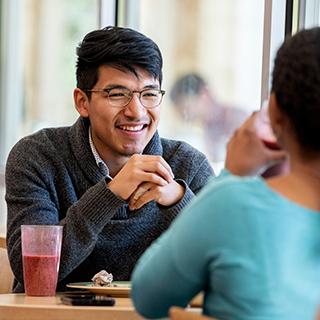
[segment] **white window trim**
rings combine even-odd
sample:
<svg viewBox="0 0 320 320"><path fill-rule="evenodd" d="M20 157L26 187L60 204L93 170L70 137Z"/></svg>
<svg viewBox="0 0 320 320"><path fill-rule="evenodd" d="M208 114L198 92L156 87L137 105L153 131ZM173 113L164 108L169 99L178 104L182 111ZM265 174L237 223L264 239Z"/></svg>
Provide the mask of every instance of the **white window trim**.
<svg viewBox="0 0 320 320"><path fill-rule="evenodd" d="M304 25L301 26L299 23L299 28L310 28L315 26L319 26L320 18L320 4L319 0L304 0L304 6L305 4L304 13L305 14L304 21ZM300 23L300 18L299 21Z"/></svg>
<svg viewBox="0 0 320 320"><path fill-rule="evenodd" d="M22 0L5 0L2 2L1 31L1 51L1 78L0 115L0 170L4 165L9 151L14 143L18 140L19 136L20 118L21 118L23 101L23 85L22 72L23 64L21 55L22 51L23 22L22 21Z"/></svg>
<svg viewBox="0 0 320 320"><path fill-rule="evenodd" d="M116 20L117 0L99 0L99 24L100 28L102 28L108 26L115 26L116 24Z"/></svg>
<svg viewBox="0 0 320 320"><path fill-rule="evenodd" d="M262 68L261 87L261 103L269 97L270 86L271 78L271 73L273 68L274 60L277 51L279 47L284 40L286 11L286 0L265 0L264 25L263 48Z"/></svg>

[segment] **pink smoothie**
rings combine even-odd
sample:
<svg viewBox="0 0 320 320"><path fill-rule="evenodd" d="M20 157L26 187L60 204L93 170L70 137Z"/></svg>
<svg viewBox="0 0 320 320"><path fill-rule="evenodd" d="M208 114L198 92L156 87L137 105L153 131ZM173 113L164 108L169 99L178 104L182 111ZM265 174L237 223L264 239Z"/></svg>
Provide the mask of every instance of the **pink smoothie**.
<svg viewBox="0 0 320 320"><path fill-rule="evenodd" d="M45 255L41 256L33 255L24 255L23 258L24 281L25 289L26 294L32 296L54 296L56 291L57 279L58 275L59 263L59 256L53 256Z"/></svg>

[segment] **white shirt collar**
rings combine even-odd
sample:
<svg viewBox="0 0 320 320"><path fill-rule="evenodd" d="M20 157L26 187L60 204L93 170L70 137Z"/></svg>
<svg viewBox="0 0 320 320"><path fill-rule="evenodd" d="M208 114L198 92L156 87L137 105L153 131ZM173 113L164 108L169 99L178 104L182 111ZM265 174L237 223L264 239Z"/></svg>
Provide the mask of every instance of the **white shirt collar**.
<svg viewBox="0 0 320 320"><path fill-rule="evenodd" d="M89 142L91 150L97 164L97 165L104 175L110 178L111 178L109 174L109 170L106 164L102 159L99 154L93 142L91 132L91 126L89 126Z"/></svg>

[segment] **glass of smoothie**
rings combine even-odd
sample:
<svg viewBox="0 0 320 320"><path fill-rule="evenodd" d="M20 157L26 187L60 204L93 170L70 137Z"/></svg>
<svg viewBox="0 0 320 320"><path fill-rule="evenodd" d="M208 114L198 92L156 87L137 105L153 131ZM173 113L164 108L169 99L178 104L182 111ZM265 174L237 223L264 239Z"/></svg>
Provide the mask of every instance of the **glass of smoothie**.
<svg viewBox="0 0 320 320"><path fill-rule="evenodd" d="M26 295L31 296L54 296L56 292L60 259L62 239L62 226L52 225L21 225L21 234L23 266L24 284Z"/></svg>

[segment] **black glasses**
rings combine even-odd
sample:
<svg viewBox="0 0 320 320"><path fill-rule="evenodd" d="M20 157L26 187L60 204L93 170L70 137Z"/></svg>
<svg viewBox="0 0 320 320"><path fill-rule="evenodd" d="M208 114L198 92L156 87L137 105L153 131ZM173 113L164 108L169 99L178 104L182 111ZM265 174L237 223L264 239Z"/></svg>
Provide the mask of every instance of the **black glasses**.
<svg viewBox="0 0 320 320"><path fill-rule="evenodd" d="M107 88L105 89L101 89L83 90L86 92L100 92L105 94L107 98L110 105L117 108L123 108L127 106L133 98L133 94L135 93L139 94L139 99L142 105L147 109L151 109L159 106L165 93L165 90L153 89L146 89L139 91L132 91L126 88Z"/></svg>

